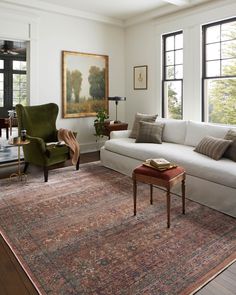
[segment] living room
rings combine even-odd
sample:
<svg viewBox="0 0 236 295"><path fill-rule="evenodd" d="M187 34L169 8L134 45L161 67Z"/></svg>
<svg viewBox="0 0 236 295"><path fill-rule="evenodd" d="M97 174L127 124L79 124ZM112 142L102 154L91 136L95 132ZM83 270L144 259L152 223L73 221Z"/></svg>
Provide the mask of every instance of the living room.
<svg viewBox="0 0 236 295"><path fill-rule="evenodd" d="M205 1L201 0L139 1L135 5L130 1L121 1L112 4L106 1L99 4L94 1L52 1L5 0L0 2L0 40L19 40L27 43L27 90L28 104L32 106L53 103L58 105L59 111L56 123L57 128L66 128L77 133L81 156L98 151L99 147L95 136L94 123L95 116L66 116L63 98L63 52L71 52L103 56L108 56L107 73L108 97L126 97L125 101L119 102L117 106L112 100L107 101L109 115L109 119L128 123L128 129L131 129L137 112L145 114L158 114L158 118L166 117L167 108L162 84L169 81L163 81L163 37L178 33L183 34L183 59L178 65L182 65L182 74L173 78L173 82L182 83L178 94L181 110L181 119L200 122L209 120L208 106L203 99L203 85L208 78L202 75L203 61L203 26L229 20L235 21L236 3L232 0ZM78 261L67 265L56 273L51 269L49 261L53 255L57 256L56 247L62 247L57 243L66 233L66 229L57 228L57 233L50 238L50 227L47 234L40 237L36 244L42 243L45 251L54 247L52 256L45 258L45 266L48 272L43 278L43 257L37 261L40 255L37 249L35 256L30 257L30 251L34 252L33 246L20 249L8 236L5 228L3 236L37 290L41 294L190 294L194 292L227 267L219 267L220 263L217 259L219 269L209 277L210 270L206 271L207 280L202 280L203 274L192 278L189 273L180 273L183 277L188 274L191 280L197 279L195 285L189 280L188 284L171 289L168 285L176 285L171 280L182 280L173 273L171 278L165 277L163 281L170 280L169 284L160 283L164 289L155 289L155 285L152 281L150 271L142 282L141 277L145 276L145 270L138 272L142 267L136 260L130 262L137 264L136 268L128 265L126 269L132 269L132 274L123 270L127 278L118 275L119 269L111 252L106 258L103 249L91 247L89 255L95 260L95 265L88 259L84 257L82 266ZM126 176L112 175L108 169L104 171L104 178L96 176L104 187L116 179L124 183L131 191L131 208L125 208L125 195L121 196L122 203L117 202L114 197L119 191L124 191L120 183L115 186L112 199L117 208L108 207L108 212L101 211L100 216L93 206L91 210L100 227L105 222L107 231L112 230L112 224L117 228L122 225L122 218L127 221L127 226L132 224L132 181ZM78 174L78 181L85 165L81 164L79 171L69 167L58 169L57 173L49 171L49 182L45 184L40 173L31 188L30 174L26 182L16 182L7 180L6 189L14 186L16 194L30 193L31 189L37 196L40 201L40 196L35 192L40 191L47 193L46 188L54 185L58 186L58 194L71 189L69 184L65 187L61 186L67 174L71 175L71 186L76 194L75 182ZM232 259L233 252L224 260L231 258L226 266L232 264L233 270L229 270L229 284L216 290L216 283L211 290L201 290L198 294L225 294L235 294L228 289L235 289L235 264ZM134 88L134 69L145 67L146 81L145 87L138 89ZM73 232L85 235L79 242L85 248L86 228L93 227L88 222L77 228L67 220L66 226L71 226ZM32 206L27 205L29 217L36 218L39 209L37 203L31 200ZM166 235L165 216L163 212L163 222L157 233L157 239ZM143 204L138 210L138 218L144 218L146 210L152 210ZM104 267L104 275L95 266L103 252L101 263ZM90 162L84 172L81 182L94 168ZM233 217L223 221L225 228L235 225ZM95 196L99 187L94 186L95 192L88 184L84 183L91 194ZM173 213L170 231L175 235L175 221ZM118 223L107 224L106 213ZM68 245L74 239L62 241L65 252ZM115 213L124 208L124 213L119 220ZM112 238L122 244L122 237L114 234ZM135 253L137 245L130 245L128 250ZM82 288L74 282L81 276ZM51 200L47 206L45 202L45 216L47 216ZM113 257L116 270L111 269L111 257ZM69 254L71 261L76 252L74 248ZM121 248L118 255L128 258ZM156 269L152 268L154 280L162 279L155 277ZM199 210L193 206L190 210L193 214ZM1 200L9 194L4 191L1 195ZM229 240L236 238L233 229ZM72 267L79 268L78 272L69 271ZM133 286L127 287L131 275ZM57 260L53 265L59 267L61 260ZM175 218L182 218L177 209ZM143 262L145 257L140 258L136 252L136 258ZM100 139L102 145L108 138L104 137ZM98 173L101 168L96 166L93 171ZM100 237L96 243L107 242ZM215 221L216 217L203 210L204 214L209 214ZM111 275L117 274L117 284ZM92 222L93 216L84 214ZM223 219L226 215L219 213L218 217ZM146 231L135 223L135 228ZM36 226L44 227L47 223L42 223ZM104 247L109 253L114 249ZM28 221L26 216L20 215L24 220ZM58 273L64 274L57 280ZM235 127L235 120L229 124ZM57 208L64 208L59 202ZM25 239L22 244L31 243ZM231 252L236 248L230 245ZM107 195L112 191L108 191L103 192ZM208 251L206 255L214 255ZM192 265L197 269L200 265ZM187 202L186 215L189 207ZM4 220L8 215L2 215ZM126 218L129 214L129 224ZM84 207L87 200L83 200ZM54 245L52 240L58 241ZM148 281L152 287L148 288ZM194 285L195 289L188 286ZM80 192L82 196L86 192ZM176 199L173 203L179 203ZM125 287L122 291L122 283Z"/></svg>

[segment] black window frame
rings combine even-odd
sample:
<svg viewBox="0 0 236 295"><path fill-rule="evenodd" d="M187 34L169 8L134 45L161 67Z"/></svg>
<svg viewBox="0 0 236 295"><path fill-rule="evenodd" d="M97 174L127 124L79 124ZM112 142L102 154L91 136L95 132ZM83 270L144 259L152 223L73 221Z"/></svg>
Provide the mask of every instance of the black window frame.
<svg viewBox="0 0 236 295"><path fill-rule="evenodd" d="M162 35L162 61L163 59L162 66L162 116L164 119L165 115L165 101L164 86L166 82L171 82L180 81L181 83L181 110L182 120L183 118L183 76L180 80L180 78L175 79L175 70L174 71L174 79L166 79L166 67L167 69L168 65L166 65L166 54L169 50L167 50L166 49L166 40L168 37L175 36L181 34L183 35L183 30L179 30L174 32ZM182 65L183 67L183 61L182 64L176 64L175 61L175 51L183 49L183 47L179 49L180 48L176 49L174 45L174 50L170 50L171 51L174 51L174 70L175 68L175 66Z"/></svg>
<svg viewBox="0 0 236 295"><path fill-rule="evenodd" d="M202 114L201 116L202 122L206 122L206 107L205 86L205 80L221 79L228 78L236 78L236 74L234 75L221 75L222 69L222 60L233 59L231 58L222 58L222 42L226 42L228 41L235 40L236 39L225 40L221 41L221 33L220 36L220 41L216 42L208 43L206 41L206 33L207 29L211 27L220 25L236 21L236 17L226 19L207 24L202 26ZM207 46L205 45L212 44L217 44L215 43L220 43L220 59L210 60L213 61L220 61L220 75L218 76L213 76L207 77L207 69L206 50ZM220 33L221 31L221 26L220 28Z"/></svg>
<svg viewBox="0 0 236 295"><path fill-rule="evenodd" d="M0 69L0 73L3 73L4 77L4 88L3 103L3 107L0 107L0 117L8 117L8 110L14 109L13 104L13 74L23 74L27 75L27 70L14 70L13 67L13 61L26 61L27 63L26 56L24 55L8 55L0 54L0 59L4 61L4 68Z"/></svg>

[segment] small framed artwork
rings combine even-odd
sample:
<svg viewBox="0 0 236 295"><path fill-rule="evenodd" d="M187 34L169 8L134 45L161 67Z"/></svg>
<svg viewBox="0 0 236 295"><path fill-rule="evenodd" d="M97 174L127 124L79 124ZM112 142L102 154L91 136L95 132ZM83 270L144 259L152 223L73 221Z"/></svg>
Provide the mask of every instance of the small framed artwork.
<svg viewBox="0 0 236 295"><path fill-rule="evenodd" d="M134 90L146 90L147 88L147 73L148 67L147 65L144 65L140 66L135 66L133 71L134 77Z"/></svg>

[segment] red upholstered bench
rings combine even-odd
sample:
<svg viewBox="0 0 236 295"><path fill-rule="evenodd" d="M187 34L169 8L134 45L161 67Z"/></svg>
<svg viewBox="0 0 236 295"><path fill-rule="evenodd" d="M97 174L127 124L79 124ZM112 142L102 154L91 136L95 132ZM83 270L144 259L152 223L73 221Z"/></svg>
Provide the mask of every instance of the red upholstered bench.
<svg viewBox="0 0 236 295"><path fill-rule="evenodd" d="M165 188L167 193L167 227L170 228L170 189L175 185L180 182L182 182L182 213L185 214L185 172L184 168L178 166L178 167L170 169L163 171L159 171L155 169L142 165L140 165L133 170L132 178L133 180L133 189L134 211L134 215L136 215L136 207L137 185L137 181L145 183L150 185L150 203L153 204L153 184Z"/></svg>

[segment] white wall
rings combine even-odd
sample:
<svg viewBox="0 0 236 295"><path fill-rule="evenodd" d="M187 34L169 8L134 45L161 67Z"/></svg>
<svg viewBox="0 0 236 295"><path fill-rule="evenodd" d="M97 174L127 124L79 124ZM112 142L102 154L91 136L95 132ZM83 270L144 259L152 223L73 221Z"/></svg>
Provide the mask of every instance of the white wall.
<svg viewBox="0 0 236 295"><path fill-rule="evenodd" d="M166 33L183 30L184 34L184 87L183 92L184 98L183 113L184 119L201 121L201 25L204 24L235 16L236 6L235 1L225 1L212 1L203 7L199 7L193 8L184 12L173 14L167 17L162 17L161 19L130 27L126 29L126 93L127 99L126 118L131 126L135 112L152 113L158 113L161 117L161 70L162 57L161 49L162 39L161 35ZM148 90L133 90L133 67L138 65L148 65Z"/></svg>
<svg viewBox="0 0 236 295"><path fill-rule="evenodd" d="M0 4L0 38L28 40L30 44L30 93L31 105L45 103L53 101L59 105L60 111L57 123L58 128L64 127L78 132L78 138L81 145L82 152L92 150L96 148L93 123L94 117L63 119L61 115L62 106L61 83L61 51L64 50L103 54L109 55L109 96L119 95L128 97L125 102L120 102L118 106L118 119L127 121L131 127L134 115L137 111L147 113L157 113L161 116L161 34L183 29L184 33L184 119L201 120L201 114L201 25L210 22L233 16L236 9L236 4L231 0L225 1L211 1L207 6L194 8L149 22L124 29L120 27L75 17L66 16L59 14L27 9L18 10L13 6L7 8ZM138 65L148 65L148 90L133 90L133 67ZM109 105L111 119L115 118L115 103L110 101Z"/></svg>
<svg viewBox="0 0 236 295"><path fill-rule="evenodd" d="M118 95L125 96L124 75L125 70L124 65L124 29L119 27L88 20L40 11L34 11L34 16L30 15L31 10L27 10L23 13L15 10L9 10L5 11L1 9L0 16L2 16L0 26L0 38L29 40L31 45L30 56L30 63L31 67L30 71L31 87L30 104L33 105L54 102L59 105L60 110L57 122L57 128L61 127L71 129L78 132L78 139L81 145L82 152L92 150L97 147L95 140L93 123L94 117L62 119L61 60L61 50L84 52L89 53L104 54L109 56L109 95L112 96ZM124 107L120 102L118 112L120 120L125 120ZM115 120L115 104L110 103L110 118Z"/></svg>

